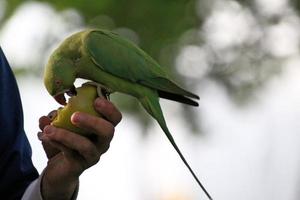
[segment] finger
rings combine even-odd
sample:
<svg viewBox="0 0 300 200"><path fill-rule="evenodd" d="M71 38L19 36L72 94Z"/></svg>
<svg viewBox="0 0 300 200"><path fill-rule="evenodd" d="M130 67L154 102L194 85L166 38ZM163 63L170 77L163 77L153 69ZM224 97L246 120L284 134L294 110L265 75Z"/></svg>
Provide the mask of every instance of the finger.
<svg viewBox="0 0 300 200"><path fill-rule="evenodd" d="M84 157L76 151L71 149L67 147L61 143L54 141L49 141L49 144L51 144L51 146L55 147L61 151L65 157L71 161L75 161L81 163L79 164L83 167L82 171L83 170L89 167L86 162Z"/></svg>
<svg viewBox="0 0 300 200"><path fill-rule="evenodd" d="M52 111L48 113L47 117L49 117L52 122L53 120L57 115L57 110L52 110Z"/></svg>
<svg viewBox="0 0 300 200"><path fill-rule="evenodd" d="M69 149L77 152L84 158L86 165L86 166L90 166L98 162L102 153L98 151L96 147L89 139L85 137L63 129L54 127L50 125L45 127L44 132L47 138L52 142L56 142L64 146Z"/></svg>
<svg viewBox="0 0 300 200"><path fill-rule="evenodd" d="M47 116L44 116L40 117L39 122L39 126L40 130L43 130L45 126L49 125L57 115L57 110L54 110L50 112L49 113Z"/></svg>
<svg viewBox="0 0 300 200"><path fill-rule="evenodd" d="M45 126L49 125L51 123L51 119L50 118L46 116L43 116L39 118L39 126L40 130L43 130Z"/></svg>
<svg viewBox="0 0 300 200"><path fill-rule="evenodd" d="M106 138L102 136L99 136L95 134L92 134L87 137L95 144L95 145L98 150L101 154L105 153L109 148L110 147L110 143L112 139L112 137L110 138Z"/></svg>
<svg viewBox="0 0 300 200"><path fill-rule="evenodd" d="M104 119L90 115L89 114L76 112L71 117L71 121L77 126L91 133L94 133L89 138L96 146L99 152L104 153L109 149L110 145L110 143L114 135L114 127L111 123Z"/></svg>
<svg viewBox="0 0 300 200"><path fill-rule="evenodd" d="M60 150L54 146L52 145L51 144L47 138L45 136L44 138L44 133L40 132L38 132L38 137L39 139L42 143L42 145L45 151L47 158L49 159L53 157L60 152Z"/></svg>
<svg viewBox="0 0 300 200"><path fill-rule="evenodd" d="M109 121L115 126L120 122L122 118L122 114L121 113L113 104L113 103L104 98L99 97L99 98L96 99L94 104L95 108L103 117Z"/></svg>
<svg viewBox="0 0 300 200"><path fill-rule="evenodd" d="M79 112L75 112L71 117L71 122L75 125L85 130L98 136L99 140L103 140L103 143L110 142L114 136L114 132L115 128L114 128L113 124L106 120L95 116L84 113Z"/></svg>

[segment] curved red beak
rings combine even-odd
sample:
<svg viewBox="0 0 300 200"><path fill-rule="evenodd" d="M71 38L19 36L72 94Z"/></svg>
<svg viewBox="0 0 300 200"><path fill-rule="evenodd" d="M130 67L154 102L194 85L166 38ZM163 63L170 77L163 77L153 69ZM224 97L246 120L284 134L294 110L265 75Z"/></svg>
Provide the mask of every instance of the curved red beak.
<svg viewBox="0 0 300 200"><path fill-rule="evenodd" d="M62 105L66 105L67 103L66 104L66 99L64 95L64 93L61 93L56 95L55 94L54 98L58 103Z"/></svg>

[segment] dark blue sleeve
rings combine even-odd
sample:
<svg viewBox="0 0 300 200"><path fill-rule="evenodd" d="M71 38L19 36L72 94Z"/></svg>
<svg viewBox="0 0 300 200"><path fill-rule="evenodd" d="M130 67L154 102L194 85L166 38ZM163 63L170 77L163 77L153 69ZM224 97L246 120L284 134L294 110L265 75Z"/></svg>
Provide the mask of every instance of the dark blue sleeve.
<svg viewBox="0 0 300 200"><path fill-rule="evenodd" d="M24 131L23 124L23 114L21 102L16 80L6 59L0 47L0 197L6 199L21 199L22 195L29 184L38 177L38 173L33 165L31 158L31 154L32 154L30 145Z"/></svg>

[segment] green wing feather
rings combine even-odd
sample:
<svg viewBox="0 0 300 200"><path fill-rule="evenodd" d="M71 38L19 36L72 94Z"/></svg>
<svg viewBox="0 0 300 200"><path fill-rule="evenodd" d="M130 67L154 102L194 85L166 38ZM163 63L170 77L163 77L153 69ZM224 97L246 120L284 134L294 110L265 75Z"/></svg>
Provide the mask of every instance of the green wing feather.
<svg viewBox="0 0 300 200"><path fill-rule="evenodd" d="M166 73L155 60L131 42L110 31L100 30L94 30L88 34L85 40L87 49L96 65L106 72L110 73L114 75L155 89L162 92L161 93L163 97L174 94L188 101L189 99L183 96L199 99L197 95L183 89L173 82L170 79ZM197 103L191 100L191 102Z"/></svg>

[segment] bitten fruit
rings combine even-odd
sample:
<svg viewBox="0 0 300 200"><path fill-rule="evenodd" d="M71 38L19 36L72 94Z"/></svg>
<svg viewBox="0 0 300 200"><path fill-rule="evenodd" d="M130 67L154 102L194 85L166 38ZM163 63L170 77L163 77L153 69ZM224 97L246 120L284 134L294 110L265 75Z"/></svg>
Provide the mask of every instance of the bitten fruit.
<svg viewBox="0 0 300 200"><path fill-rule="evenodd" d="M99 113L95 111L94 106L94 102L97 97L99 97L99 95L104 96L102 95L97 93L97 87L93 85L88 84L84 84L80 87L76 88L76 90L77 94L71 97L68 102L65 106L58 109L56 115L53 120L51 124L57 127L66 129L67 130L77 133L81 135L86 136L90 135L91 133L76 126L71 122L71 117L73 113L78 112L76 111L87 113L95 116L102 117Z"/></svg>

